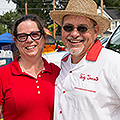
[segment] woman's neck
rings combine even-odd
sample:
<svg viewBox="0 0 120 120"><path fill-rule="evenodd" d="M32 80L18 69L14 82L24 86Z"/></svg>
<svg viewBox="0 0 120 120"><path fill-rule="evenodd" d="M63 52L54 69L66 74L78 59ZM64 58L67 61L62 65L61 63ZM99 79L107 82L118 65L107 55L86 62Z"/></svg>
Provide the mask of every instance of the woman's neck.
<svg viewBox="0 0 120 120"><path fill-rule="evenodd" d="M42 57L40 57L40 58L36 60L36 59L31 60L33 59L28 60L20 58L19 60L19 64L22 70L23 71L31 75L36 78L40 71L42 71L44 67L44 63Z"/></svg>

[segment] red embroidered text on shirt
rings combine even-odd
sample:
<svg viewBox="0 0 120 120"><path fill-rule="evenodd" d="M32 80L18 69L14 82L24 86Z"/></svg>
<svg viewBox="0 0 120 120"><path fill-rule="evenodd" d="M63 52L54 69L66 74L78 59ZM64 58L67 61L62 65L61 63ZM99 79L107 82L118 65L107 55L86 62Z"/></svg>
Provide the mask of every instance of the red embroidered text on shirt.
<svg viewBox="0 0 120 120"><path fill-rule="evenodd" d="M98 77L93 78L93 77L90 76L92 75L86 75L82 73L80 75L80 79L82 79L82 81L88 80L97 81L99 80Z"/></svg>

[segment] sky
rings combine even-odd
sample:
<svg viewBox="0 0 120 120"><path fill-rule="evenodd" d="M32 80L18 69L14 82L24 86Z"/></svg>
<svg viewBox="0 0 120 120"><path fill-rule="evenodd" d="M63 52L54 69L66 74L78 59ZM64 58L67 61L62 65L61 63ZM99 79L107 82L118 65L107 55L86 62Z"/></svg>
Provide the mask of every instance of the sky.
<svg viewBox="0 0 120 120"><path fill-rule="evenodd" d="M4 13L11 11L9 10L14 10L16 6L13 2L9 1L11 2L9 3L5 0L0 0L0 15L6 14Z"/></svg>

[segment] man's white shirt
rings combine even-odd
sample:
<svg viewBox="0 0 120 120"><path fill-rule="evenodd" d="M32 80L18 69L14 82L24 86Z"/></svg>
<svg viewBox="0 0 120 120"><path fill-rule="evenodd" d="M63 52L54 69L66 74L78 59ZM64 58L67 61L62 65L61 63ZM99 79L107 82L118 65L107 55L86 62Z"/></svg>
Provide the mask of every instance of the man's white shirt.
<svg viewBox="0 0 120 120"><path fill-rule="evenodd" d="M71 55L69 55L65 56L61 62L61 69L60 74L56 80L55 87L55 93L54 116L54 120L120 120L120 55L117 53L102 47L100 41L97 41L91 49L84 57L80 62L73 67L72 66L71 59Z"/></svg>

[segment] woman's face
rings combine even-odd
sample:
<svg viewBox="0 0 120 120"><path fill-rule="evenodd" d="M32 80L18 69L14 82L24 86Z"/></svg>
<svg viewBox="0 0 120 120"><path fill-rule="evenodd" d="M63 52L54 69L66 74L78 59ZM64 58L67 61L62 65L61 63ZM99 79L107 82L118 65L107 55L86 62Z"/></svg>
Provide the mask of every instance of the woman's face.
<svg viewBox="0 0 120 120"><path fill-rule="evenodd" d="M38 34L41 34L41 38L37 40L33 40L29 35L27 39L27 40L23 42L19 42L16 38L15 43L20 53L21 57L22 58L29 57L27 58L38 57L42 55L42 51L44 46L44 39L45 39L43 35L40 33ZM29 34L36 31L40 31L37 26L36 22L29 20L25 20L27 21L24 21L18 25L17 30L17 34L26 33L24 34ZM20 36L20 38L24 39L21 37L23 37L25 36Z"/></svg>

